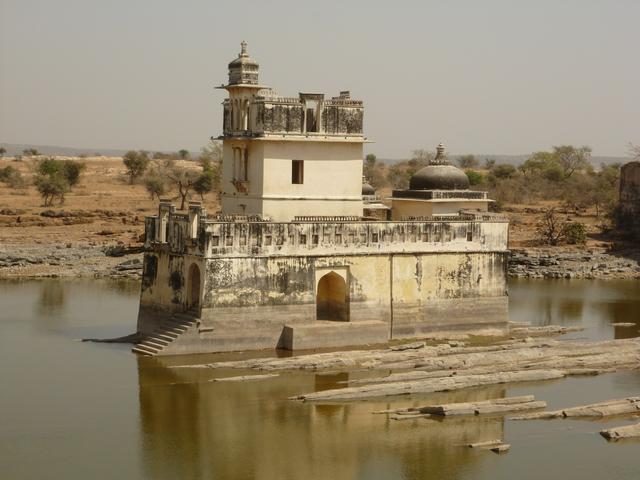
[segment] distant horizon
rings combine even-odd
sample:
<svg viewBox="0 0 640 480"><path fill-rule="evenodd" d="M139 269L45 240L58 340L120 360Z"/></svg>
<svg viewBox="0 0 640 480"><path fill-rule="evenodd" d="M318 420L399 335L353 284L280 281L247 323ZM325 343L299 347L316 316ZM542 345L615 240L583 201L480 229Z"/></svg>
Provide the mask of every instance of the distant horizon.
<svg viewBox="0 0 640 480"><path fill-rule="evenodd" d="M14 143L0 142L0 146L9 147L8 152L15 151L14 155L22 155L22 150L26 148L34 148L40 151L42 155L76 156L82 154L89 156L99 152L103 156L121 156L114 154L117 152L121 154L130 150L166 153L177 152L183 148L169 149L125 148L90 148L56 145L45 145L22 143ZM447 152L448 156L453 159L460 156L469 154L473 155L481 162L486 158L514 158L525 159L535 152L531 152L515 154L491 153L464 152ZM590 158L597 162L599 158L612 161L628 159L630 162L634 158L630 155L623 156L615 155L604 155L592 154ZM406 157L386 157L378 155L374 152L368 152L375 154L379 162L391 162L395 163L405 161L411 158L408 154ZM191 154L195 154L199 153L202 147L195 149L184 148ZM46 153L47 150L55 150L73 152L75 153ZM104 155L103 152L111 153L115 155ZM12 156L12 153L6 153L5 156ZM435 154L435 147L433 150Z"/></svg>
<svg viewBox="0 0 640 480"><path fill-rule="evenodd" d="M499 0L444 2L433 0L406 0L392 4L329 1L311 5L289 0L274 0L266 9L261 2L245 1L240 17L237 4L194 0L185 3L114 0L110 2L67 0L3 0L0 4L0 142L46 145L76 145L84 149L126 149L128 145L152 146L159 151L187 148L194 151L222 131L222 102L227 93L214 88L227 80L227 64L238 56L241 41L248 41L248 54L260 64L260 82L285 96L297 96L298 91L319 92L332 96L345 89L365 104L364 133L372 142L364 150L384 158L403 158L416 148L434 149L441 141L454 152L500 151L509 156L549 149L554 145L591 146L595 155L625 157L629 143L640 144L640 63L633 61L635 45L640 45L640 1L579 0L523 2Z"/></svg>

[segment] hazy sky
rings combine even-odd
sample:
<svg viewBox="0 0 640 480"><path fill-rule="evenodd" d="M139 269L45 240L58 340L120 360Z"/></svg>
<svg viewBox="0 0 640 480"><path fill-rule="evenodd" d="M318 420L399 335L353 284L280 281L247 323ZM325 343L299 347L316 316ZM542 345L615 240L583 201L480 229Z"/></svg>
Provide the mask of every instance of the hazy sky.
<svg viewBox="0 0 640 480"><path fill-rule="evenodd" d="M249 43L249 53L261 64L260 80L284 96L295 96L300 91L323 92L331 96L348 89L354 98L365 100L365 134L375 142L367 148L381 157L400 158L416 147L433 149L442 140L455 153L523 154L561 144L592 145L595 155L626 155L628 142L640 143L640 0L598 0L336 1L306 1L131 0L0 0L0 142L56 145L96 148L196 149L221 132L223 91L212 89L227 79L227 63L237 56L241 39Z"/></svg>

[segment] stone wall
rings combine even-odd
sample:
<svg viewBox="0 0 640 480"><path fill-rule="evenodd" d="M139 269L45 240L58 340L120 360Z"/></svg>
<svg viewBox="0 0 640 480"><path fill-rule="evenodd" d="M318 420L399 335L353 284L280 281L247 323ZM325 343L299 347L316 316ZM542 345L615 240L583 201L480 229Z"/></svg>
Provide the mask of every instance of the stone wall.
<svg viewBox="0 0 640 480"><path fill-rule="evenodd" d="M636 238L640 238L640 162L636 161L627 163L621 167L620 176L620 189L619 193L620 207L618 214L618 225L621 230L630 234Z"/></svg>

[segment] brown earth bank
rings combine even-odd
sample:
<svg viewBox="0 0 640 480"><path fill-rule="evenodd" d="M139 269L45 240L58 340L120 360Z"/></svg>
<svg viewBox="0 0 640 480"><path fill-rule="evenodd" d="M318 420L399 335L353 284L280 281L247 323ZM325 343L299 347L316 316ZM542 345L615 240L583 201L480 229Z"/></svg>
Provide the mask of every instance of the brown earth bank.
<svg viewBox="0 0 640 480"><path fill-rule="evenodd" d="M130 184L121 157L90 157L84 158L54 157L60 159L70 159L83 162L86 166L79 184L65 196L63 205L56 202L50 207L44 207L42 199L32 183L38 161L46 157L24 157L20 162L6 156L0 159L0 169L10 165L19 171L27 185L22 188L11 188L0 181L0 277L78 277L82 276L138 277L141 272L141 242L144 231L144 218L157 212L158 200L151 198L141 183ZM204 204L209 212L216 212L219 206L213 195L204 196ZM194 161L176 161L177 165L184 168L201 169ZM177 198L173 192L166 196Z"/></svg>
<svg viewBox="0 0 640 480"><path fill-rule="evenodd" d="M141 183L129 184L121 157L106 157L68 158L86 163L80 184L65 196L64 204L55 203L52 207L44 207L42 199L32 183L38 161L45 157L23 157L22 162L6 156L0 159L0 169L10 165L19 171L27 185L22 188L12 188L0 182L0 277L85 276L139 277L141 270L141 245L145 216L156 214L158 201L151 198ZM511 221L509 245L513 253L509 269L510 276L519 277L582 278L640 278L640 249L637 245L621 243L615 236L602 234L602 224L606 221L594 211L570 212L558 210L563 219L585 223L589 235L584 246L541 247L536 240L536 227L546 208L554 206L553 202L542 202L536 205L506 205L503 212ZM208 212L216 212L219 208L216 194L209 194L202 199ZM202 168L194 161L176 161L180 167L197 169ZM389 197L390 191L381 189L382 197Z"/></svg>

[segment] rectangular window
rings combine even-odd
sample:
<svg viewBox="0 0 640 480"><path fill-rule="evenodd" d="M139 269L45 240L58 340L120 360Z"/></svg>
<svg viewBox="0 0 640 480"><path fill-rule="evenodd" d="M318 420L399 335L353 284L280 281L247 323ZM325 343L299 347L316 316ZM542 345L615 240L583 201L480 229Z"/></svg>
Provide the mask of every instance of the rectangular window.
<svg viewBox="0 0 640 480"><path fill-rule="evenodd" d="M304 184L304 164L303 160L292 160L292 184Z"/></svg>

